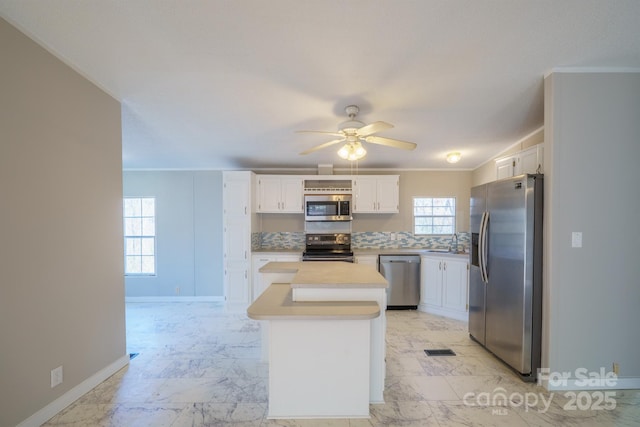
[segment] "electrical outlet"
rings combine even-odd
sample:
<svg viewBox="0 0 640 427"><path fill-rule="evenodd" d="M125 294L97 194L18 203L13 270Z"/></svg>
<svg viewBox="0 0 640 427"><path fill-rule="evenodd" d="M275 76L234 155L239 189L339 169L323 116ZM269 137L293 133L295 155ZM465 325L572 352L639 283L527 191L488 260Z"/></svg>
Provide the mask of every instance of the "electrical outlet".
<svg viewBox="0 0 640 427"><path fill-rule="evenodd" d="M63 382L63 368L64 367L60 366L50 371L52 372L51 373L51 388L53 388L57 386Z"/></svg>
<svg viewBox="0 0 640 427"><path fill-rule="evenodd" d="M572 237L571 235L572 240L571 240L573 249L574 248L581 248L582 246L582 232L572 232Z"/></svg>
<svg viewBox="0 0 640 427"><path fill-rule="evenodd" d="M617 377L619 374L619 363L615 362L613 362L613 372Z"/></svg>

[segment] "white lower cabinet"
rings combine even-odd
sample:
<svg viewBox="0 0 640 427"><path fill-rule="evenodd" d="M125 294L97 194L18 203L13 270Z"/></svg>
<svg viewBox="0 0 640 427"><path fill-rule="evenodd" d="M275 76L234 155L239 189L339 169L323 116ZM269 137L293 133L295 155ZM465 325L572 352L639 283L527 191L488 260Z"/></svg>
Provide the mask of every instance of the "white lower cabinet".
<svg viewBox="0 0 640 427"><path fill-rule="evenodd" d="M263 274L259 273L260 268L269 262L296 262L301 261L301 253L266 252L252 253L252 292L251 301L255 301L271 283L266 283L266 281ZM269 276L273 279L273 273Z"/></svg>
<svg viewBox="0 0 640 427"><path fill-rule="evenodd" d="M369 265L377 271L378 271L378 256L377 254L375 255L356 255L355 258L355 263L366 265Z"/></svg>
<svg viewBox="0 0 640 427"><path fill-rule="evenodd" d="M467 294L468 290L468 259L457 259L452 257L422 256L421 261L421 300L418 308L422 311L466 321L468 320Z"/></svg>

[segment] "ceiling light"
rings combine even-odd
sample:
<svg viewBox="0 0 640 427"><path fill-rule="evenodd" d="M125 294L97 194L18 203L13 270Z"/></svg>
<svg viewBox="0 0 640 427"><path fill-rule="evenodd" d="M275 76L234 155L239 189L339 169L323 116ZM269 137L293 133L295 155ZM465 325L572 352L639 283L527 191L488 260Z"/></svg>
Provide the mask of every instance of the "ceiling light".
<svg viewBox="0 0 640 427"><path fill-rule="evenodd" d="M447 162L452 163L457 163L461 158L461 153L459 152L451 152L446 155L446 158Z"/></svg>
<svg viewBox="0 0 640 427"><path fill-rule="evenodd" d="M338 155L342 158L346 160L353 161L361 159L366 156L366 151L359 141L354 142L349 142L344 145L339 151L338 149Z"/></svg>

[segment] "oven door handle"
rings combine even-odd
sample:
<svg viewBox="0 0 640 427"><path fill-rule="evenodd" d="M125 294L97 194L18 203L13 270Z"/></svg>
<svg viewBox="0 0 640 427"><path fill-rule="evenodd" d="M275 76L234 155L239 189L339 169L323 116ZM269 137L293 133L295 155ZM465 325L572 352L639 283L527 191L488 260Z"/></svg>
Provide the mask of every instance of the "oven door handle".
<svg viewBox="0 0 640 427"><path fill-rule="evenodd" d="M339 261L354 262L354 258L352 257L335 258L327 257L318 257L304 258L303 256L303 262L308 261Z"/></svg>

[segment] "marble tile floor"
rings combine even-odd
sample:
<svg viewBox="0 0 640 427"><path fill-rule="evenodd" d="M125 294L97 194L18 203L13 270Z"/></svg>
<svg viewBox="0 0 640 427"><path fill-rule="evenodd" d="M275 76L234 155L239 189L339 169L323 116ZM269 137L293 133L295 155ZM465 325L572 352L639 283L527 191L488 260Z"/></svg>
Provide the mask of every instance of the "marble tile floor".
<svg viewBox="0 0 640 427"><path fill-rule="evenodd" d="M593 407L599 397L590 392L577 403L563 393L550 394L540 387L520 381L512 372L468 337L465 323L415 311L387 311L387 369L385 405L371 405L371 419L303 420L270 420L266 418L268 371L266 364L260 362L260 340L259 323L247 318L245 314L226 312L220 303L126 303L128 353L140 353L124 368L75 402L44 425L48 427L60 426L173 427L200 426L327 426L331 427L410 426L512 426L640 426L640 391L617 391L614 399L616 407L610 411L601 400L599 410L580 410L577 405ZM451 348L457 356L426 357L424 349ZM509 401L498 399L504 395L509 396Z"/></svg>

